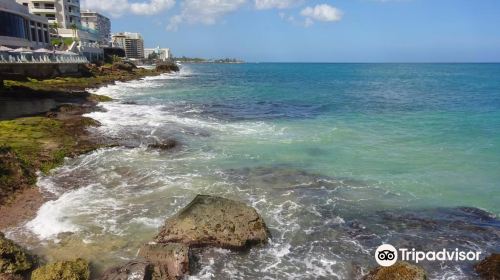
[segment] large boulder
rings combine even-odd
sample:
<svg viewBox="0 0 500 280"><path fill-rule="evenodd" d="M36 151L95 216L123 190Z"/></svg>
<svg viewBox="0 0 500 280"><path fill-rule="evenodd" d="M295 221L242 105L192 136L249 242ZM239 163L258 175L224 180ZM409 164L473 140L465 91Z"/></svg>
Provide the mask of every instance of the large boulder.
<svg viewBox="0 0 500 280"><path fill-rule="evenodd" d="M152 280L152 274L153 268L151 264L147 262L141 261L131 261L121 266L110 268L104 272L100 279L103 280Z"/></svg>
<svg viewBox="0 0 500 280"><path fill-rule="evenodd" d="M27 254L25 250L16 244L12 241L8 239L0 232L0 274L6 274L2 277L8 277L5 275L11 275L13 278L12 274L23 274L29 271L33 267L34 263L32 257Z"/></svg>
<svg viewBox="0 0 500 280"><path fill-rule="evenodd" d="M204 195L197 195L195 199L177 214L171 218L167 219L159 234L155 238L156 243L182 243L187 245L196 247L211 246L233 249L243 249L253 244L260 243L266 243L269 237L269 232L264 221L254 208L248 206L243 203L219 197Z"/></svg>
<svg viewBox="0 0 500 280"><path fill-rule="evenodd" d="M46 265L39 268L33 271L31 278L31 280L88 280L90 276L89 263L85 260L80 258L70 261L62 261Z"/></svg>
<svg viewBox="0 0 500 280"><path fill-rule="evenodd" d="M500 280L500 254L492 254L474 266L475 271L480 275L482 279L489 280Z"/></svg>
<svg viewBox="0 0 500 280"><path fill-rule="evenodd" d="M427 278L425 270L420 267L404 262L400 261L391 266L387 267L378 267L370 272L370 273L363 278L363 280L426 280Z"/></svg>
<svg viewBox="0 0 500 280"><path fill-rule="evenodd" d="M170 243L168 244L148 244L143 246L139 251L139 255L153 264L153 279L179 279L189 272L189 249L186 245L177 243Z"/></svg>

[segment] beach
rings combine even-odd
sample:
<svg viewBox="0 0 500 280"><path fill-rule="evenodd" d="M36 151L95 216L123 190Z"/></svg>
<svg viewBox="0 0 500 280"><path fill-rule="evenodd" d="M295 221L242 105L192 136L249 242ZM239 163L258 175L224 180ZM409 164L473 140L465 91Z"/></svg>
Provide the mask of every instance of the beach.
<svg viewBox="0 0 500 280"><path fill-rule="evenodd" d="M64 157L62 161L46 172L35 174L40 196L32 189L18 198L29 206L20 218L7 219L2 230L9 238L50 261L80 257L90 261L95 275L112 266L134 259L141 245L150 241L167 218L172 216L199 194L215 195L243 202L255 208L267 223L272 237L267 244L242 252L214 248L201 252L191 279L358 279L376 265L373 252L380 244L388 243L398 247L416 247L421 250L437 248L480 250L484 257L500 250L500 203L499 199L500 109L499 64L248 64L185 64L176 72L125 80L89 90L90 94L111 97L107 102L93 101L92 109L81 111L76 115L95 121L96 125L76 127L97 144ZM431 279L476 279L471 262L442 263L422 262ZM150 145L175 140L176 146L169 150L154 149Z"/></svg>

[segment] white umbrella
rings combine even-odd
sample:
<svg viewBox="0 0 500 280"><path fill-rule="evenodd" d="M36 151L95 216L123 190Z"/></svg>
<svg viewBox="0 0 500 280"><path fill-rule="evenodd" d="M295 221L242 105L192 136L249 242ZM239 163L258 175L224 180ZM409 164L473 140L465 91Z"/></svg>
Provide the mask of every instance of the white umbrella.
<svg viewBox="0 0 500 280"><path fill-rule="evenodd" d="M8 52L14 50L12 49L4 46L0 46L0 52Z"/></svg>
<svg viewBox="0 0 500 280"><path fill-rule="evenodd" d="M51 53L53 52L49 50L44 48L40 48L42 49L38 49L32 52L36 53Z"/></svg>
<svg viewBox="0 0 500 280"><path fill-rule="evenodd" d="M22 48L18 48L10 51L10 52L15 53L32 53L32 50L31 49L20 47Z"/></svg>

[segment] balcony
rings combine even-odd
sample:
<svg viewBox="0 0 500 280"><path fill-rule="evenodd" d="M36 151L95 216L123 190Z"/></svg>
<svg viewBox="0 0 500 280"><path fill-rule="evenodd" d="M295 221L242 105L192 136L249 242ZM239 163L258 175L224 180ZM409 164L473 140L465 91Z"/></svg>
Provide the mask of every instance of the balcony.
<svg viewBox="0 0 500 280"><path fill-rule="evenodd" d="M47 14L45 13L55 14L56 12L55 8L51 8L33 7L34 6L30 7L30 13L37 14Z"/></svg>

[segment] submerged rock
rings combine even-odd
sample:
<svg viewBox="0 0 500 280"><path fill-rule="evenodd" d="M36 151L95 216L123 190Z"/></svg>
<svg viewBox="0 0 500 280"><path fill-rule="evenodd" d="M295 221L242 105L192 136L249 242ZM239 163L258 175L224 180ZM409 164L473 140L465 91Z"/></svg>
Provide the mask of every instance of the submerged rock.
<svg viewBox="0 0 500 280"><path fill-rule="evenodd" d="M269 232L264 221L254 208L248 206L243 203L219 197L204 195L198 195L195 199L177 214L173 217L166 220L165 224L155 239L157 243L182 243L193 247L211 246L234 249L242 249L250 245L258 243L266 243L269 236Z"/></svg>
<svg viewBox="0 0 500 280"><path fill-rule="evenodd" d="M62 261L46 265L39 268L32 272L31 280L88 280L90 276L89 263L85 260L79 258L72 261Z"/></svg>
<svg viewBox="0 0 500 280"><path fill-rule="evenodd" d="M148 145L148 148L164 150L169 150L174 148L178 146L179 143L175 140L171 139L167 139L167 140Z"/></svg>
<svg viewBox="0 0 500 280"><path fill-rule="evenodd" d="M500 279L500 254L492 254L474 266L475 271L480 275L482 279L491 280L495 280Z"/></svg>
<svg viewBox="0 0 500 280"><path fill-rule="evenodd" d="M142 247L139 252L139 256L143 257L154 265L153 279L159 279L180 278L189 272L190 257L189 249L186 245L177 243L171 243L167 244L147 244Z"/></svg>
<svg viewBox="0 0 500 280"><path fill-rule="evenodd" d="M23 248L16 244L12 241L8 239L0 232L0 274L6 274L3 276L9 275L13 277L11 274L22 274L28 271L33 267L34 263L31 257L27 254Z"/></svg>
<svg viewBox="0 0 500 280"><path fill-rule="evenodd" d="M121 266L115 267L109 269L104 272L100 279L103 280L127 280L131 279L136 280L152 280L152 274L153 268L151 264L147 262L141 261L131 261Z"/></svg>
<svg viewBox="0 0 500 280"><path fill-rule="evenodd" d="M370 272L370 273L363 278L363 280L426 280L427 278L426 272L420 267L404 262L400 261L393 265L388 267L378 267Z"/></svg>

